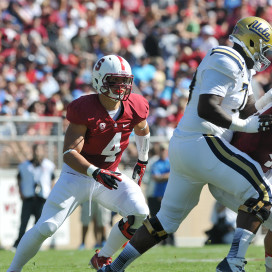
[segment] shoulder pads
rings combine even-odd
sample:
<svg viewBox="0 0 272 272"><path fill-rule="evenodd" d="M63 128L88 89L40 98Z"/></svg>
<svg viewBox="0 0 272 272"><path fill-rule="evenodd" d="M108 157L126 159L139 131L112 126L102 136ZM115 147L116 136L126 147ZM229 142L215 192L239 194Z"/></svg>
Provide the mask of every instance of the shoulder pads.
<svg viewBox="0 0 272 272"><path fill-rule="evenodd" d="M222 73L230 77L236 79L237 75L241 73L244 68L245 64L244 60L235 51L230 49L230 48L221 47L217 47L211 50L209 62L210 66L210 68L217 70Z"/></svg>

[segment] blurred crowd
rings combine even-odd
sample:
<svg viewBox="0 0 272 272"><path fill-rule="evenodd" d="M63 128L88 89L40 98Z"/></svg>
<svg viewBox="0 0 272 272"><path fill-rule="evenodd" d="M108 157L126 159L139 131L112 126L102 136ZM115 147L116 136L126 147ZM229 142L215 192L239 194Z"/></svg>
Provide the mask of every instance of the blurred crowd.
<svg viewBox="0 0 272 272"><path fill-rule="evenodd" d="M188 99L191 80L198 65L208 50L217 45L229 45L228 37L238 19L250 15L262 17L272 24L272 0L266 0L139 0L0 0L0 115L37 116L60 116L66 123L65 112L68 103L82 95L93 93L95 89L91 88L92 69L96 60L106 54L118 54L127 59L131 66L134 76L134 91L140 93L146 97L150 105L150 114L148 119L152 135L170 138L175 127L182 116ZM21 135L51 135L55 133L52 126L41 124L32 125L8 130L0 124L0 134L11 133ZM255 77L254 91L257 98L272 87L271 67Z"/></svg>

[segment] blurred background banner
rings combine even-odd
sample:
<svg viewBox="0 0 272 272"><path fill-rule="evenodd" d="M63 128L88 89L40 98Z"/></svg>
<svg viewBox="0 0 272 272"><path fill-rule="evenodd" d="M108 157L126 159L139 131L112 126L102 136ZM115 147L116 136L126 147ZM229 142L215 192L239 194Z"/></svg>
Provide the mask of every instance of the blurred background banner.
<svg viewBox="0 0 272 272"><path fill-rule="evenodd" d="M17 237L20 224L20 215L22 202L20 198L16 179L17 171L15 170L5 170L1 169L0 172L0 238L2 246L9 247L13 244ZM70 245L70 219L67 219L54 236L46 240L43 246L50 247L54 247L57 245L61 247L66 247ZM31 216L27 229L33 226L34 222L34 218Z"/></svg>

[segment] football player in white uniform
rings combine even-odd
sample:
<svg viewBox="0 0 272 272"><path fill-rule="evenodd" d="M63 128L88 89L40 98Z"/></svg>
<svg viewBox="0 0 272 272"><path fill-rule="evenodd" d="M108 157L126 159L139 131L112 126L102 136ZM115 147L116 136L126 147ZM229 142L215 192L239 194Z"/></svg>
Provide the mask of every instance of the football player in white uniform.
<svg viewBox="0 0 272 272"><path fill-rule="evenodd" d="M135 259L166 237L177 230L180 224L197 204L202 189L205 184L211 184L219 189L230 193L240 200L237 221L237 227L230 250L226 258L217 265L216 272L243 272L246 263L245 255L249 245L261 224L269 218L272 198L271 186L258 163L229 143L233 131L239 131L253 133L270 130L272 126L272 115L256 116L252 114L264 107L271 98L271 94L255 102L252 94L251 80L254 73L264 70L271 64L266 57L267 50L272 50L272 29L269 23L259 17L247 17L238 21L230 38L234 43L233 47L220 46L210 50L199 66L191 83L189 101L184 114L170 141L169 150L169 156L171 167L169 181L161 204L161 208L155 217L145 220L143 226L138 229L135 234L122 252L111 265L103 267L99 272L106 271L122 272Z"/></svg>
<svg viewBox="0 0 272 272"><path fill-rule="evenodd" d="M239 132L235 132L231 142L235 147L249 155L250 157L258 162L262 168L271 185L272 183L272 164L271 160L272 152L271 131L266 132L250 133ZM240 198L235 198L233 194L222 190L216 187L211 184L209 184L210 191L215 198L229 208L237 213L240 205ZM266 272L272 272L272 215L270 212L270 215L264 223L264 225L268 230L264 240L265 250L265 260ZM259 114L272 114L272 102L271 102L260 111L259 110ZM272 89L267 92L265 102L269 101L269 97L271 97Z"/></svg>

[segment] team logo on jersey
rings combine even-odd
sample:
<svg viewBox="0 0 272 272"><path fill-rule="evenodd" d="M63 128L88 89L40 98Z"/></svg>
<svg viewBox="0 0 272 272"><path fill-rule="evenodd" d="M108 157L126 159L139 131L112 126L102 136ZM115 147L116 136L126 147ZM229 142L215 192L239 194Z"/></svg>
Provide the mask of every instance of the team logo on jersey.
<svg viewBox="0 0 272 272"><path fill-rule="evenodd" d="M269 28L266 28L262 27L262 23L257 20L256 20L251 24L249 26L249 30L252 31L261 37L264 41L268 42L270 39Z"/></svg>
<svg viewBox="0 0 272 272"><path fill-rule="evenodd" d="M99 126L100 130L102 131L106 128L106 124L104 123L100 123Z"/></svg>

